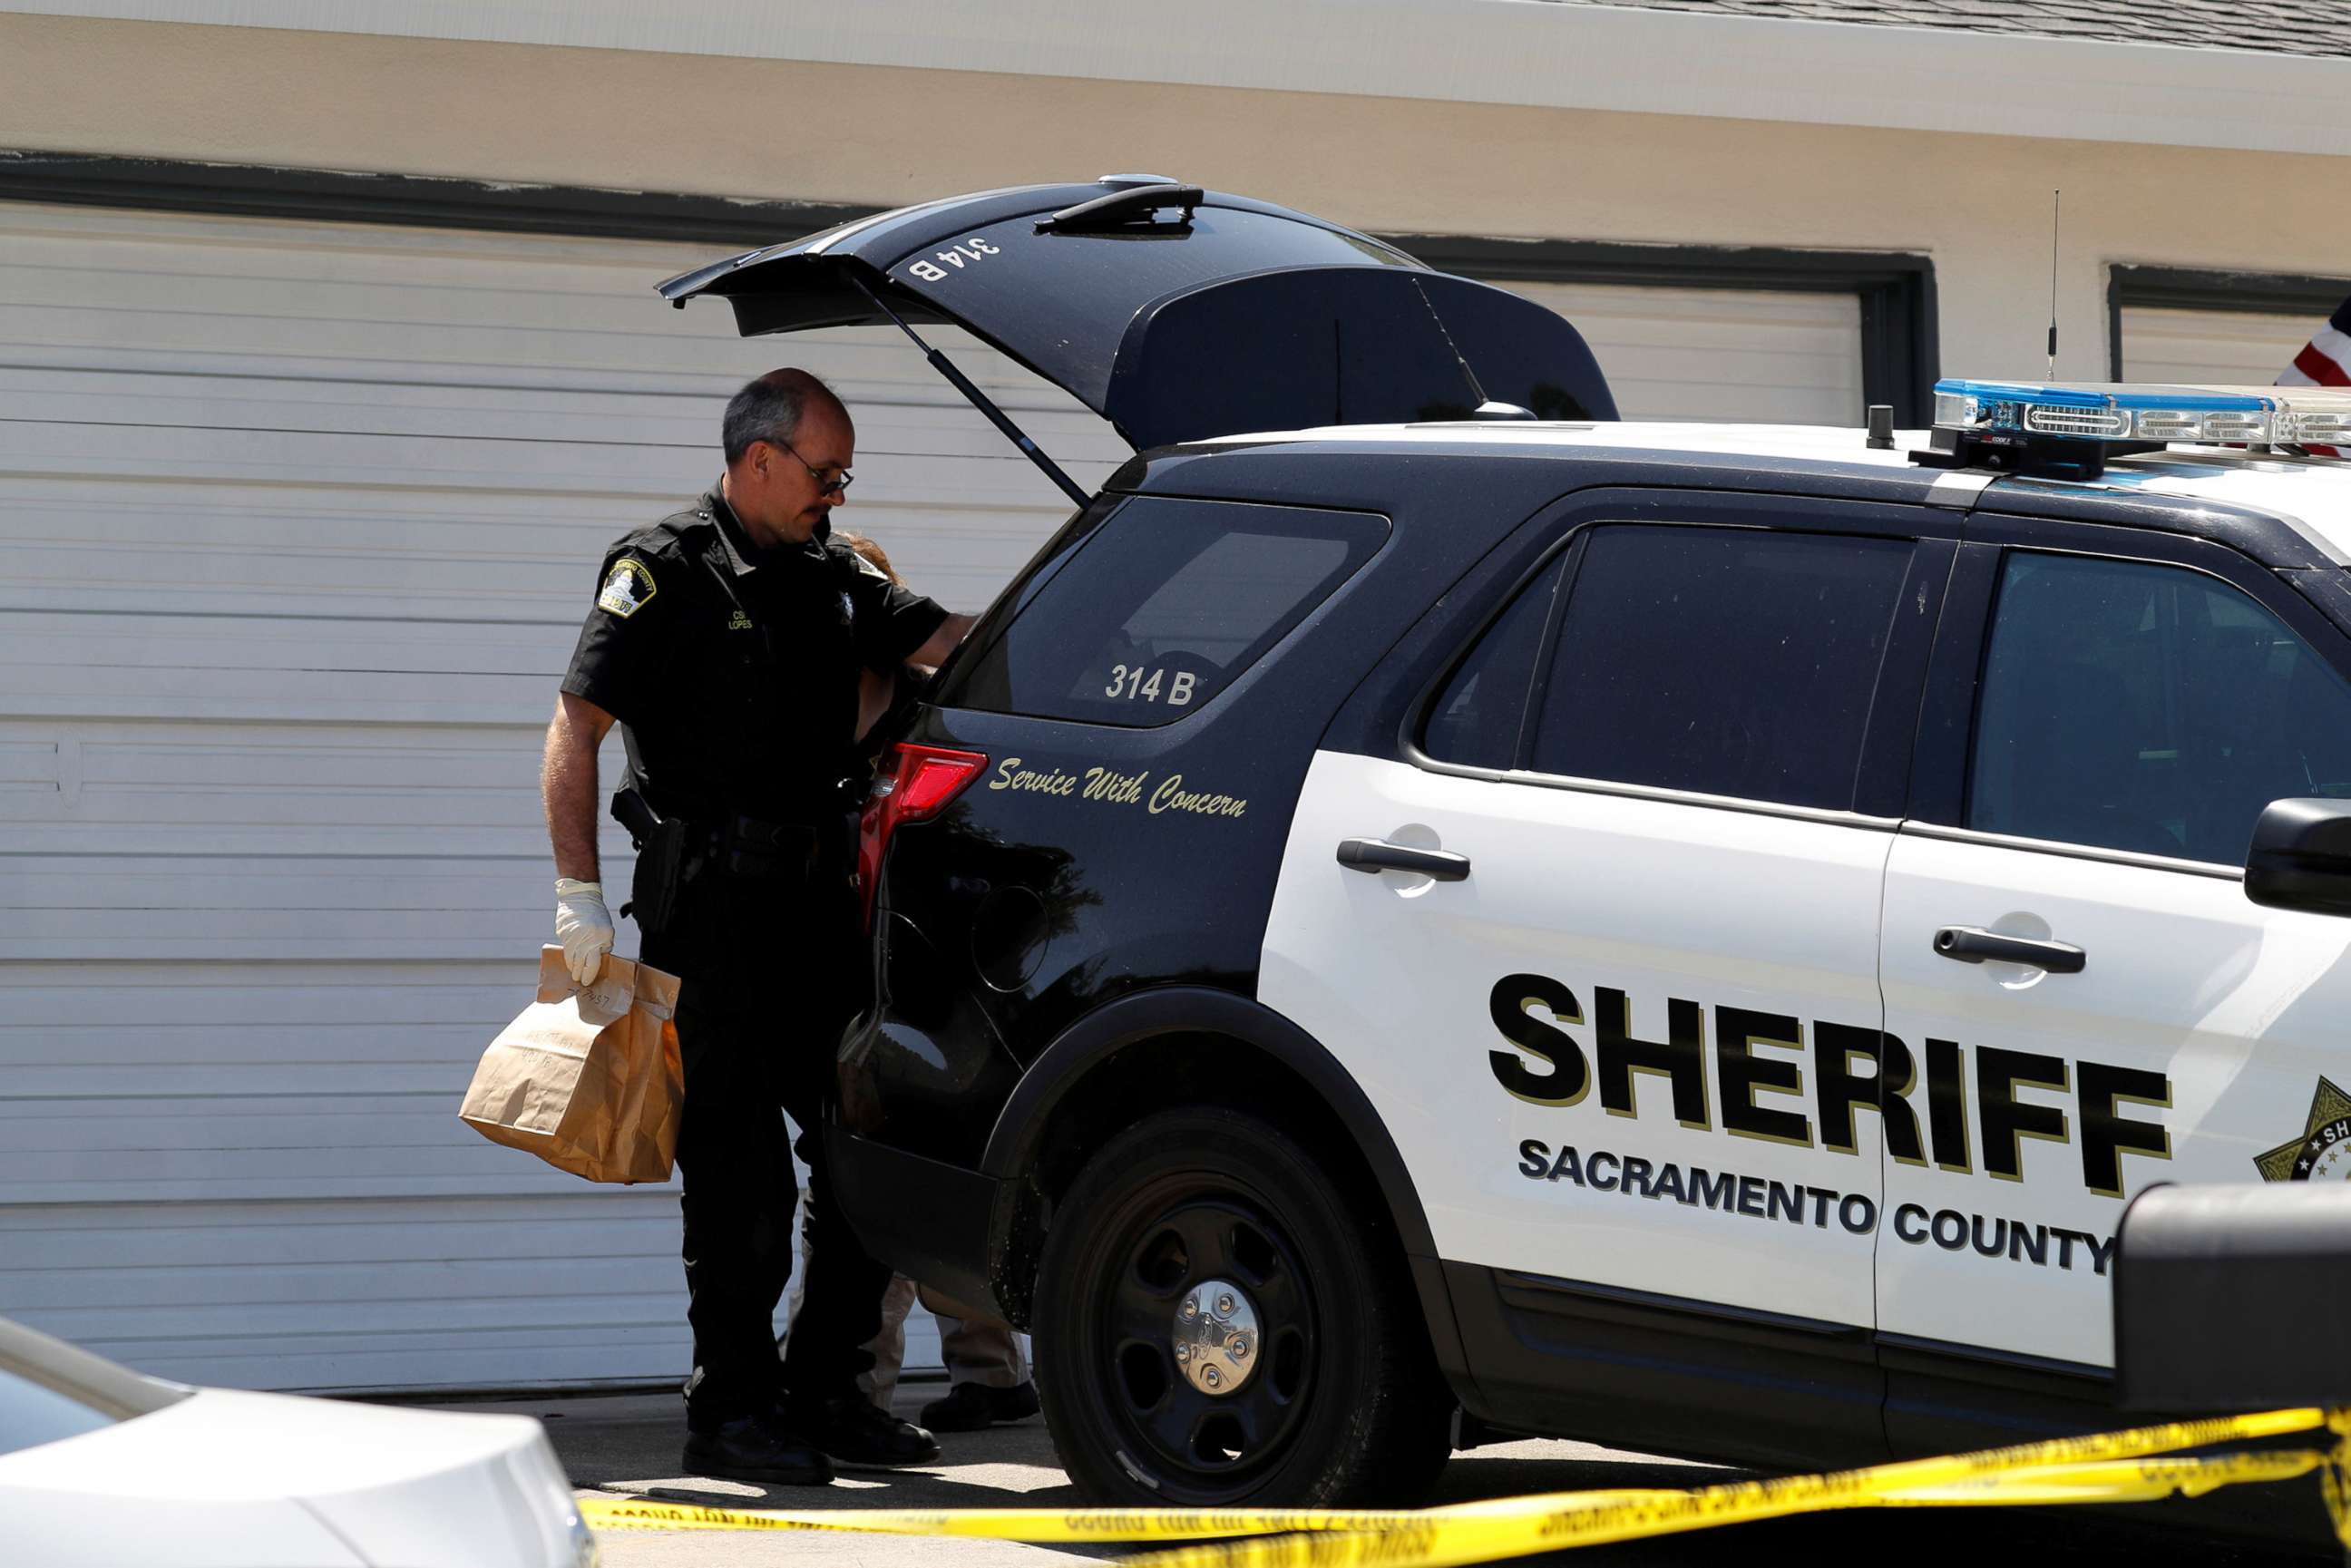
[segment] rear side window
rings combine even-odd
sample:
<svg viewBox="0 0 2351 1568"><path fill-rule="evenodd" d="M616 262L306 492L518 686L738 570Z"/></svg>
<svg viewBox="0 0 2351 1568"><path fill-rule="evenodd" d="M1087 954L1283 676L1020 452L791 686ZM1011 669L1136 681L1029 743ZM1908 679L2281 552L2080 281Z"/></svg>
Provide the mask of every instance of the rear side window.
<svg viewBox="0 0 2351 1568"><path fill-rule="evenodd" d="M1913 548L1908 541L1848 536L1711 528L1615 526L1595 530L1576 572L1541 692L1531 767L1541 772L1825 809L1850 810L1872 697Z"/></svg>
<svg viewBox="0 0 2351 1568"><path fill-rule="evenodd" d="M1387 520L1374 515L1139 497L1108 517L1030 598L948 699L958 706L1027 716L1134 727L1162 726L1199 708L1260 657L1361 566L1387 537Z"/></svg>
<svg viewBox="0 0 2351 1568"><path fill-rule="evenodd" d="M2268 610L2228 584L2180 568L2115 559L2018 553L2006 562L1981 685L1966 825L1984 831L2227 864L2242 864L2260 813L2273 799L2351 796L2351 686Z"/></svg>

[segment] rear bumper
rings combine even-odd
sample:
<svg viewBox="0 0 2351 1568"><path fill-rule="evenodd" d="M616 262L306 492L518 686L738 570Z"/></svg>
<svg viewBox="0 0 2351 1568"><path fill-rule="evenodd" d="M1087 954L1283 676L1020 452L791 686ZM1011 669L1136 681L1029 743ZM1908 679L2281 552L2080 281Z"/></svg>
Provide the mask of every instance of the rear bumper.
<svg viewBox="0 0 2351 1568"><path fill-rule="evenodd" d="M1002 1317L991 1278L992 1228L1002 1182L975 1172L861 1138L830 1120L823 1130L831 1186L842 1212L872 1254L899 1272L975 1308Z"/></svg>

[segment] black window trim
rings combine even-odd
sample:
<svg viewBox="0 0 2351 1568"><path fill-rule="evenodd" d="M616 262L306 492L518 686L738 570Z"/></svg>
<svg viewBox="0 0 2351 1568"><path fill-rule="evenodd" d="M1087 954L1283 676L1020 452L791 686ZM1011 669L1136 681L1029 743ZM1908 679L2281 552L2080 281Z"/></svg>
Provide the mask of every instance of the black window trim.
<svg viewBox="0 0 2351 1568"><path fill-rule="evenodd" d="M2344 641L2328 618L2266 568L2216 542L2128 526L1973 513L1954 570L1954 590L1934 653L1912 767L1909 810L1898 831L1910 836L2242 883L2243 866L1983 831L1964 826L1983 683L2001 580L2011 552L2074 556L2189 570L2238 591L2283 622L2337 673L2351 680L2351 659L2341 646L2330 651L2321 627ZM1939 714L1944 733L1933 733Z"/></svg>
<svg viewBox="0 0 2351 1568"><path fill-rule="evenodd" d="M1720 500L1755 504L1865 506L1915 517L1917 532L1801 526L1765 520L1698 517L1688 511L1671 517L1628 517L1622 495L1579 517L1573 498L1535 519L1536 528L1567 525L1486 609L1405 708L1397 741L1400 758L1419 770L1445 776L1694 806L1891 833L1904 826L1903 816L1765 801L1613 780L1447 762L1429 755L1420 744L1434 706L1461 665L1518 598L1598 526L1690 527L1773 532L1849 533L1862 537L1908 538L1917 547L1898 593L1897 605L1922 585L1937 596L1928 645L1912 654L1907 685L1914 716L1930 678L1929 661L1939 647L1948 589L1938 589L1956 566L1958 514L1915 504L1838 501L1792 492L1723 492ZM1912 767L1911 750L1880 731L1905 732L1896 713L1878 714L1896 640L1890 637L1872 697L1856 768L1856 797L1878 751L1896 753L1884 765L1898 769L1906 785ZM1579 560L1572 561L1536 653L1514 761L1527 758L1534 695L1560 628Z"/></svg>
<svg viewBox="0 0 2351 1568"><path fill-rule="evenodd" d="M2124 311L2130 308L2189 309L2247 314L2309 315L2314 332L2351 293L2351 277L2190 268L2116 262L2109 264L2106 299L2109 380L2125 380Z"/></svg>

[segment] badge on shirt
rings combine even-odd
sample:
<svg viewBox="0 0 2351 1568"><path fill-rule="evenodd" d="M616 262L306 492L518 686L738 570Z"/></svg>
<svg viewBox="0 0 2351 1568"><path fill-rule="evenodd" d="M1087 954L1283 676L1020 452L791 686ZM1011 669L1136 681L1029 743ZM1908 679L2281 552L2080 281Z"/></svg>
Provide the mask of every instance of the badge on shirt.
<svg viewBox="0 0 2351 1568"><path fill-rule="evenodd" d="M649 570L634 559L624 558L615 562L597 599L598 607L623 619L631 616L654 595L655 586Z"/></svg>

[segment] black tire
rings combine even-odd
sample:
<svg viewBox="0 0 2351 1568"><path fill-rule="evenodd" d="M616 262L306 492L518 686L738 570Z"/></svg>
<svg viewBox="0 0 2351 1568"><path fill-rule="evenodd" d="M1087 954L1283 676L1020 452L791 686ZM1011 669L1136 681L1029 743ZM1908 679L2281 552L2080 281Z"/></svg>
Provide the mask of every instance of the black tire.
<svg viewBox="0 0 2351 1568"><path fill-rule="evenodd" d="M1308 1149L1269 1122L1216 1107L1158 1113L1113 1138L1081 1171L1054 1215L1041 1260L1033 1319L1036 1379L1062 1466L1087 1497L1113 1504L1409 1506L1427 1489L1450 1451L1445 1419L1451 1399L1432 1360L1418 1305L1387 1219L1343 1191ZM1239 1284L1259 1319L1254 1361L1231 1391L1215 1396L1184 1379L1174 1356L1177 1312L1195 1287L1215 1278Z"/></svg>

